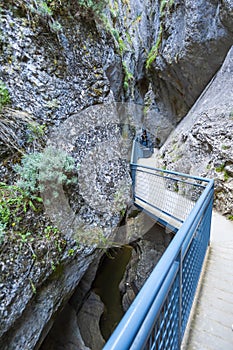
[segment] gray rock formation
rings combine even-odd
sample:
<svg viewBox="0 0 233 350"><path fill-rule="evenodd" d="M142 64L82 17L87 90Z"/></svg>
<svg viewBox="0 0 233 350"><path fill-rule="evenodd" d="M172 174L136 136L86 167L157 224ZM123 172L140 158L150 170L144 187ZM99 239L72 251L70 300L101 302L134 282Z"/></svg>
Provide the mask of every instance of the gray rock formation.
<svg viewBox="0 0 233 350"><path fill-rule="evenodd" d="M49 334L49 337L47 337L40 348L40 350L88 350L91 348L86 347L82 339L78 326L77 321L77 317L74 309L73 309L68 302L65 307L55 321L52 329Z"/></svg>
<svg viewBox="0 0 233 350"><path fill-rule="evenodd" d="M83 223L93 242L92 232L103 234L102 239L114 233L117 242L124 243L142 234L143 220L128 218L127 230L118 228L129 199L128 141L140 125L144 124L152 134L159 138L159 144L164 143L170 133L193 105L198 97L220 67L233 41L233 1L198 0L150 1L111 1L104 21L93 21L76 14L76 8L58 15L62 31L51 32L47 24L38 20L34 23L28 13L20 5L20 1L10 1L3 0L1 4L0 25L0 74L10 93L12 110L28 115L20 124L14 123L10 147L4 139L0 139L1 165L1 181L14 182L15 177L11 175L12 159L3 159L14 150L20 149L27 152L40 148L29 142L28 123L32 121L47 126L47 132L73 117L79 122L71 143L61 134L60 146L67 148L81 165L80 176L82 187L73 187L68 199L63 197L70 210L61 214L65 220L71 214L75 224ZM62 271L52 274L48 266L43 266L44 245L40 249L40 261L35 262L29 246L22 251L14 245L8 251L6 243L1 251L0 312L1 333L0 338L2 350L39 348L52 325L56 316L73 293L91 262L103 252L94 252L94 247L74 250L70 234L74 227L70 230L65 227L67 246L61 261ZM161 151L161 164L173 169L216 178L216 207L226 215L232 214L232 67L232 50L221 70L184 121L166 143ZM128 113L128 124L132 126L132 115L137 120L135 129L117 127L121 124L112 113L109 124L101 113L101 107L97 108L96 120L105 125L104 130L98 125L93 125L91 118L84 119L78 112L88 107L114 101L134 101L141 106ZM151 245L141 244L139 251L149 252L143 263L137 266L140 283L134 285L135 276L131 274L125 285L132 289L125 294L124 300L131 300L149 272L146 267L155 262L162 253L162 249L152 251ZM77 328L72 337L72 344L86 349ZM55 206L47 206L47 211L55 215L54 207L60 210L63 204L57 201ZM103 148L103 132L111 146ZM107 211L97 210L102 198L102 205L107 204ZM93 171L86 159L92 159L97 168ZM88 292L86 288L80 300L81 304ZM76 317L71 310L71 318L76 325ZM126 185L126 191L120 191L123 181ZM64 123L65 135L71 131ZM67 327L68 335L73 331L73 322L71 328ZM92 229L97 225L101 232ZM65 320L69 311L64 310ZM124 152L118 158L119 150ZM97 200L93 193L99 193ZM73 252L73 256L69 257L69 251ZM126 309L129 302L124 301Z"/></svg>
<svg viewBox="0 0 233 350"><path fill-rule="evenodd" d="M231 48L221 68L189 112L176 129L170 136L160 151L161 159L161 164L170 169L199 176L215 178L215 205L216 209L225 215L232 215L233 209L233 180L232 176L233 154L233 144L232 140L233 130L233 49Z"/></svg>
<svg viewBox="0 0 233 350"><path fill-rule="evenodd" d="M109 92L109 84L103 69L103 58L104 54L103 47L107 48L107 43L97 32L92 23L80 22L71 17L61 19L63 31L57 33L57 37L51 33L38 22L36 27L30 26L26 16L18 16L16 10L2 9L1 14L0 28L4 34L1 38L1 45L0 70L1 76L7 84L13 106L35 116L37 120L57 125L79 109L98 103L102 103Z"/></svg>
<svg viewBox="0 0 233 350"><path fill-rule="evenodd" d="M6 307L4 302L1 304L5 307L1 310L1 349L6 350L21 348L29 348L31 349L38 348L53 323L53 316L71 296L75 288L81 279L94 257L89 249L78 255L75 259L67 265L64 265L62 269L56 272L48 278L44 284L39 288L37 293L33 296L32 288L30 288L30 282L25 276L25 281L22 281L20 286L17 286L17 292ZM35 277L31 275L31 280Z"/></svg>
<svg viewBox="0 0 233 350"><path fill-rule="evenodd" d="M91 349L101 350L106 342L101 335L99 327L100 318L102 314L104 309L104 305L101 301L99 297L95 293L91 292L80 311L79 311L77 319L80 332L87 346Z"/></svg>
<svg viewBox="0 0 233 350"><path fill-rule="evenodd" d="M102 259L98 269L97 261L91 265L69 302L73 309L78 316L74 319L72 313L70 314L69 325L72 321L72 328L79 327L83 342L91 349L102 349L105 342L103 338L107 339L117 324L116 320L123 315L123 311L127 310L146 279L160 258L172 238L172 234L166 234L165 229L160 226L156 225L153 220L144 220L146 226L139 228L141 235L129 245L120 248L110 249L104 259ZM49 350L56 338L56 344L60 344L64 336L64 332L61 336L57 331L57 322L62 325L63 319L63 312L62 312L45 341L41 350ZM96 278L92 284L94 277L93 272L96 272ZM128 262L132 251L132 257L129 263ZM127 264L126 270L124 274L125 264ZM131 222L130 227L133 227ZM78 333L75 330L74 334Z"/></svg>
<svg viewBox="0 0 233 350"><path fill-rule="evenodd" d="M197 1L188 0L184 1L173 1L173 5L166 5L160 16L160 20L154 18L154 40L153 45L158 39L159 26L162 25L162 37L157 56L151 67L152 85L156 96L158 100L158 106L164 114L173 116L175 124L186 114L223 62L228 51L233 42L232 35L232 27L228 24L233 22L233 4L228 1ZM226 20L226 11L228 15Z"/></svg>
<svg viewBox="0 0 233 350"><path fill-rule="evenodd" d="M159 225L153 224L145 234L139 239L135 241L132 245L134 248L130 262L127 267L124 277L121 282L120 286L120 290L122 295L122 303L124 311L126 311L141 288L155 266L159 260L172 238L172 234L165 233L165 229Z"/></svg>
<svg viewBox="0 0 233 350"><path fill-rule="evenodd" d="M182 1L176 0L168 2L150 1L129 1L125 2L119 1L111 1L109 25L115 38L115 45L122 59L124 71L123 83L127 83L127 89L125 95L126 100L132 100L145 106L141 116L144 120L144 125L155 135L160 134L160 139L163 143L169 134L176 125L185 115L224 61L226 54L233 43L232 34L233 12L233 4L228 0L220 2L214 1L196 1L190 0ZM110 81L110 88L116 91L115 85L116 79ZM148 65L148 59L153 56Z"/></svg>
<svg viewBox="0 0 233 350"><path fill-rule="evenodd" d="M93 292L91 292L83 304L83 305L77 316L76 310L68 302L57 318L51 330L39 350L87 350L91 349L100 350L104 347L105 342L101 335L99 327L99 320L103 310L104 306L99 297Z"/></svg>
<svg viewBox="0 0 233 350"><path fill-rule="evenodd" d="M2 33L1 38L0 74L10 92L12 109L24 111L21 115L30 117L24 117L21 131L16 122L12 134L15 132L13 150L20 148L26 151L33 151L28 138L28 122L45 123L48 129L59 125L72 114L85 107L103 102L109 93L109 84L103 69L103 46L107 51L108 45L96 30L94 23L81 22L71 17L61 19L63 31L55 35L40 23L35 26L29 26L27 14L4 2L1 8L0 28ZM44 241L35 253L26 245L7 245L7 238L1 250L1 273L0 290L1 304L0 308L1 316L1 349L28 348L32 349L39 346L53 323L53 317L70 297L96 254L103 254L98 251L92 255L96 243L93 236L88 237L91 241L90 248L78 249L75 242L76 236L71 236L66 224L64 241L67 245L64 254L60 259L58 268L54 274L50 266L45 266L47 251ZM62 191L62 196L71 207L74 213L80 212L84 225L99 225L100 221L107 227L107 235L111 230L111 222L116 228L122 217L121 210L124 203L125 194L129 192L129 170L126 160L112 158L112 153L124 148L119 143L120 127L114 130L112 124L116 126L116 120L109 122L110 128L102 127L102 133L89 119L89 128L82 130L84 141L79 139L77 133L75 138L77 151L74 153L79 161L93 148L103 143L103 132L106 140L110 145L108 155L101 153L98 158L98 167L94 174L101 173L101 178L96 180L99 194L105 194L104 200L112 200L115 204L114 214L107 213L107 217L103 219L103 212L97 214L90 205L94 189L89 195L89 205L85 205L77 188L73 189L69 204ZM116 178L121 182L126 175L128 190L115 200L114 193L122 187L119 182L116 188ZM15 180L3 166L1 173L1 181L9 179L10 184ZM60 211L62 203L53 201L53 207ZM5 149L2 154L10 155L6 151L8 144L3 142ZM56 250L52 252L55 262L58 258ZM85 234L94 232L88 227ZM12 164L7 160L7 167L11 168ZM104 191L100 189L104 183ZM92 175L90 167L88 174ZM40 220L46 220L45 215ZM98 234L103 231L95 230ZM110 157L103 159L103 155ZM73 26L69 21L74 21Z"/></svg>

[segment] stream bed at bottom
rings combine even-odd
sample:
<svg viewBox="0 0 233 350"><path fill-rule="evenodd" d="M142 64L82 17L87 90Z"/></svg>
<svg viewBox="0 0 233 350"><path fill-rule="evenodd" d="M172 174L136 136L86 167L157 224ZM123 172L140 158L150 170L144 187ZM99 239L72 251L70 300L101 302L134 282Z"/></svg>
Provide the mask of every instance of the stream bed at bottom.
<svg viewBox="0 0 233 350"><path fill-rule="evenodd" d="M101 332L105 340L107 340L123 316L124 312L122 306L119 285L123 277L127 265L130 260L133 248L128 245L120 248L111 249L108 253L103 259L98 271L96 278L93 283L92 287L96 294L98 294L104 304L104 311L101 317L100 322L100 326Z"/></svg>

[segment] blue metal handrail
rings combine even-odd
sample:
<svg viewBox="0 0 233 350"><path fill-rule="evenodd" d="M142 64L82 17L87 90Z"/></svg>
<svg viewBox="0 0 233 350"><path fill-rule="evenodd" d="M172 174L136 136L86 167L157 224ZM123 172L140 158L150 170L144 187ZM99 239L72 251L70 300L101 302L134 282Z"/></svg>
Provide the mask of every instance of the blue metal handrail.
<svg viewBox="0 0 233 350"><path fill-rule="evenodd" d="M211 220L214 188L214 181L208 179L182 174L182 176L188 179L194 179L206 184L206 186L189 215L177 233L142 288L103 349L110 350L169 349L178 350L186 327L205 255L209 242ZM132 164L132 169L134 173L134 178L137 176L138 164ZM156 169L175 176L180 174L164 170ZM154 170L154 168L144 167Z"/></svg>

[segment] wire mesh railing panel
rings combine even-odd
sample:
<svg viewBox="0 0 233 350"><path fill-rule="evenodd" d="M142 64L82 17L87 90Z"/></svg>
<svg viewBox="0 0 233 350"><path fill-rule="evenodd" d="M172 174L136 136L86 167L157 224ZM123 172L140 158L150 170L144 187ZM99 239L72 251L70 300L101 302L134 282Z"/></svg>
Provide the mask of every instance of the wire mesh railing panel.
<svg viewBox="0 0 233 350"><path fill-rule="evenodd" d="M173 283L167 296L162 306L157 319L156 320L150 335L143 349L144 350L163 350L168 349L175 350L179 349L179 273Z"/></svg>
<svg viewBox="0 0 233 350"><path fill-rule="evenodd" d="M135 183L135 198L155 209L183 223L190 213L195 204L197 199L199 198L205 187L200 184L191 181L173 174L169 174L154 170L146 169L142 167L138 167L136 170Z"/></svg>
<svg viewBox="0 0 233 350"><path fill-rule="evenodd" d="M203 215L201 220L195 232L194 236L188 249L185 255L183 260L182 277L182 335L183 337L188 320L193 301L195 294L201 271L209 241L209 234L211 217L212 207L211 202Z"/></svg>

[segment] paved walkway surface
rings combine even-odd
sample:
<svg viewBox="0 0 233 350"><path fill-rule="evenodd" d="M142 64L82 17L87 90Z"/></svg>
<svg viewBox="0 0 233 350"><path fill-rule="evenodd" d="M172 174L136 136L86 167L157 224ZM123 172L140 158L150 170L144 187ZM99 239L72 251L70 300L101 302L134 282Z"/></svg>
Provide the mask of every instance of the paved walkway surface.
<svg viewBox="0 0 233 350"><path fill-rule="evenodd" d="M182 347L182 350L233 350L233 332L232 328L233 322L233 223L214 211L212 219L211 232L211 240L208 254L200 283L199 292L197 296L194 308L192 312L192 319L189 324L188 333L185 337L185 343Z"/></svg>
<svg viewBox="0 0 233 350"><path fill-rule="evenodd" d="M158 149L154 149L154 152L151 157L147 158L139 158L137 162L137 164L147 166L153 167L157 167L158 165L157 159L158 155Z"/></svg>

